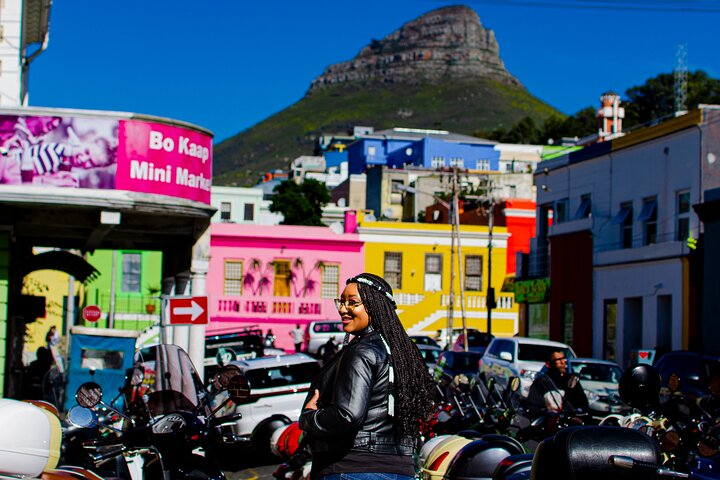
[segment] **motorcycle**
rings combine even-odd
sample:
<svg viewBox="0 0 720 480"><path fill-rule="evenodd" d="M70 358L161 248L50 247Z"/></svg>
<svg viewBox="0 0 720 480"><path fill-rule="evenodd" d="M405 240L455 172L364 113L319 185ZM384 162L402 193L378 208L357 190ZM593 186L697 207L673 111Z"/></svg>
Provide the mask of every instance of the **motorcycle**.
<svg viewBox="0 0 720 480"><path fill-rule="evenodd" d="M83 441L82 446L85 451L85 462L95 470L125 479L226 479L223 470L205 454L217 444L226 444L239 440L226 427L237 420L237 415L215 416L229 400L240 403L249 396L249 384L236 366L224 367L214 376L210 390L205 388L186 352L176 345L157 345L138 357L134 368L128 372L123 393L124 406L122 411L104 402L102 389L97 383L89 382L80 386L76 395L77 405L68 412L68 420L75 426L86 428L98 426L112 433L106 436ZM120 419L119 425L99 422L97 411L99 405L117 414ZM229 393L228 399L213 408L213 401L223 390Z"/></svg>
<svg viewBox="0 0 720 480"><path fill-rule="evenodd" d="M0 460L0 479L37 479L41 477L43 480L70 479L103 480L82 468L74 467L57 468L62 438L62 431L57 409L51 404L41 401L22 401L2 398L0 402Z"/></svg>

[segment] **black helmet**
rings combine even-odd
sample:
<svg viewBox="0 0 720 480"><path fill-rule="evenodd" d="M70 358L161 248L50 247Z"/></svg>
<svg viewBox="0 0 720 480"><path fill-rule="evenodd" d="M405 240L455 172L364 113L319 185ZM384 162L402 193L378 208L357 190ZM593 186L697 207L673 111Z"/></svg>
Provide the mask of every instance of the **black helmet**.
<svg viewBox="0 0 720 480"><path fill-rule="evenodd" d="M619 394L622 400L629 405L635 408L641 409L649 407L657 403L661 386L661 378L655 368L648 364L636 364L627 368L621 377L619 383Z"/></svg>

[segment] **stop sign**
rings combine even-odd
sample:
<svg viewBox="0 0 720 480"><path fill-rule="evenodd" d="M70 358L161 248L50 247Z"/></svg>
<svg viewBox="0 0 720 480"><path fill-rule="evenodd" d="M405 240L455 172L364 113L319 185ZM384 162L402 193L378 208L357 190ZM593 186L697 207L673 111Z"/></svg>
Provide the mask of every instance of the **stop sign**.
<svg viewBox="0 0 720 480"><path fill-rule="evenodd" d="M94 305L90 305L83 308L82 315L84 319L90 322L96 322L100 319L101 315L101 310L98 306Z"/></svg>

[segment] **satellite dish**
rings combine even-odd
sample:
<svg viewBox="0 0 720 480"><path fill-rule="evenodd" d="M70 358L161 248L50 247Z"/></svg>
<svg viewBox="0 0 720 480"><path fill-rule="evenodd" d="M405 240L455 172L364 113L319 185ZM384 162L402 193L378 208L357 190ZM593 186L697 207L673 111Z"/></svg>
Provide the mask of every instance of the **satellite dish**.
<svg viewBox="0 0 720 480"><path fill-rule="evenodd" d="M388 208L383 211L383 216L387 218L393 218L393 212L392 208Z"/></svg>
<svg viewBox="0 0 720 480"><path fill-rule="evenodd" d="M338 207L345 207L346 205L346 199L344 198L339 198L336 203Z"/></svg>
<svg viewBox="0 0 720 480"><path fill-rule="evenodd" d="M364 220L368 222L374 222L377 220L374 214L370 213L365 215Z"/></svg>
<svg viewBox="0 0 720 480"><path fill-rule="evenodd" d="M342 223L340 222L334 222L329 226L330 230L336 234L340 234L344 233L344 227Z"/></svg>

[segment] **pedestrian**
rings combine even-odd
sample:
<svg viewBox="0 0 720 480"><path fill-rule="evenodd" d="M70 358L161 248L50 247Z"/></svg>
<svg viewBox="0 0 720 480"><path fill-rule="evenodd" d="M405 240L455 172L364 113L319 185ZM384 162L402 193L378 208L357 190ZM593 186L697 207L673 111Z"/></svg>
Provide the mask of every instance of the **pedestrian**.
<svg viewBox="0 0 720 480"><path fill-rule="evenodd" d="M529 390L528 400L533 406L557 412L574 413L578 411L587 412L589 407L587 397L577 377L568 373L566 355L565 351L559 350L550 353L546 364L546 371L538 374L535 378Z"/></svg>
<svg viewBox="0 0 720 480"><path fill-rule="evenodd" d="M328 340L321 348L321 356L323 365L327 364L333 357L337 352L338 348L333 335Z"/></svg>
<svg viewBox="0 0 720 480"><path fill-rule="evenodd" d="M52 325L47 332L45 337L47 348L50 348L56 345L60 340L60 335L55 325Z"/></svg>
<svg viewBox="0 0 720 480"><path fill-rule="evenodd" d="M322 369L311 385L299 422L313 454L311 478L323 480L387 478L411 480L415 472L414 455L421 421L428 418L432 410L433 383L418 349L408 336L397 315L391 288L385 280L373 274L363 273L348 280L340 298L335 300L346 335L343 348ZM351 334L354 338L348 343Z"/></svg>
<svg viewBox="0 0 720 480"><path fill-rule="evenodd" d="M299 323L295 325L297 326L289 332L290 336L293 338L293 342L295 346L296 353L300 353L302 348L303 336L304 332Z"/></svg>
<svg viewBox="0 0 720 480"><path fill-rule="evenodd" d="M273 348L275 347L275 343L276 337L273 332L272 329L268 329L266 336L265 334L264 343L264 347L269 348Z"/></svg>

